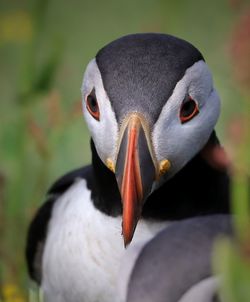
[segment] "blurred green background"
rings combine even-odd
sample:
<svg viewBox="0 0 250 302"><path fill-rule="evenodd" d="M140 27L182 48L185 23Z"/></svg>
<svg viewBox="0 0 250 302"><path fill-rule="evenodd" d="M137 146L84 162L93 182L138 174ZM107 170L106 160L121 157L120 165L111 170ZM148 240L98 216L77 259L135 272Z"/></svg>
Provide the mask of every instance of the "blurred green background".
<svg viewBox="0 0 250 302"><path fill-rule="evenodd" d="M67 171L90 162L89 136L81 114L80 88L84 70L89 60L94 57L97 51L107 43L123 35L139 32L158 32L169 33L187 40L200 49L212 71L215 83L222 100L222 111L217 130L222 141L232 149L234 144L230 144L232 136L238 136L238 130L242 125L237 120L242 121L241 115L247 108L245 99L249 97L250 41L250 2L241 0L193 0L185 1L163 0L112 0L108 1L84 0L61 1L57 0L1 0L0 8L0 147L0 291L7 301L23 301L28 287L28 281L24 259L24 249L27 227L37 208L43 201L44 194L52 181ZM12 294L15 298L7 299Z"/></svg>

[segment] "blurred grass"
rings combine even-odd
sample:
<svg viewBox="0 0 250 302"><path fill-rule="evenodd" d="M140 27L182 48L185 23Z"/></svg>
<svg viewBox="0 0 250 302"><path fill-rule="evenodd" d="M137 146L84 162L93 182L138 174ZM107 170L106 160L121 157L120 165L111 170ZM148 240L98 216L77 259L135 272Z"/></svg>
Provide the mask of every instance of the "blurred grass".
<svg viewBox="0 0 250 302"><path fill-rule="evenodd" d="M90 162L90 152L88 146L89 137L81 116L80 99L80 87L84 69L87 63L103 45L118 37L129 33L142 32L165 32L184 38L198 47L204 55L213 73L216 86L222 98L222 113L218 128L219 136L226 138L227 128L232 117L241 114L245 109L240 85L235 82L229 50L232 32L239 19L248 6L248 1L232 0L212 1L198 0L183 1L159 0L118 1L114 0L106 1L88 0L80 1L38 0L12 1L2 0L0 4L0 94L1 98L0 123L0 157L1 161L0 176L0 287L13 286L25 297L27 293L28 283L24 260L24 248L27 226L43 199L44 193L54 179L69 170Z"/></svg>
<svg viewBox="0 0 250 302"><path fill-rule="evenodd" d="M250 175L249 171L250 163L249 153L250 147L250 93L249 98L245 100L245 110L241 117L237 122L238 131L231 133L231 143L235 143L234 153L232 156L233 163L232 180L232 207L234 215L234 232L235 236L234 240L224 238L218 241L215 246L214 261L214 270L221 275L221 290L220 294L223 301L230 302L248 302L250 295ZM249 25L250 23L250 10L249 12Z"/></svg>

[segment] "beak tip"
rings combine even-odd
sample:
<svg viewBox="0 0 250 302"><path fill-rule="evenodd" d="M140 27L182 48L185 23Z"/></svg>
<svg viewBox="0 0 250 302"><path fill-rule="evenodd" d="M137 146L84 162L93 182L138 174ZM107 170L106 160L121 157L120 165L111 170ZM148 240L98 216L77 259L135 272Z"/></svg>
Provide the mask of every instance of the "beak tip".
<svg viewBox="0 0 250 302"><path fill-rule="evenodd" d="M124 245L125 248L127 248L131 242L132 241L134 232L131 234L131 232L127 233L124 233L124 230L122 233Z"/></svg>
<svg viewBox="0 0 250 302"><path fill-rule="evenodd" d="M125 249L128 248L132 241L132 238L125 238L125 236L123 240L124 242L124 247Z"/></svg>
<svg viewBox="0 0 250 302"><path fill-rule="evenodd" d="M129 246L130 242L127 242L125 239L124 242L124 247L125 249Z"/></svg>

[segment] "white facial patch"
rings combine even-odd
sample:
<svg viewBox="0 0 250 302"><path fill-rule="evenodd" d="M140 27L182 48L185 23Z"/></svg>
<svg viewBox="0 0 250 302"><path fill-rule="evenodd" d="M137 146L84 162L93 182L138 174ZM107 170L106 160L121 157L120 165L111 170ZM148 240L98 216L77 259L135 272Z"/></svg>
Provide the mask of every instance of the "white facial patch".
<svg viewBox="0 0 250 302"><path fill-rule="evenodd" d="M116 143L118 139L118 124L115 117L115 114L111 106L110 101L104 88L100 72L95 59L93 59L88 65L84 75L82 87L81 89L82 93L83 111L86 122L96 147L98 155L105 164L108 157L114 161L115 157L116 147ZM100 120L98 121L94 119L88 111L86 107L86 98L94 88L99 108L100 114Z"/></svg>
<svg viewBox="0 0 250 302"><path fill-rule="evenodd" d="M208 140L213 130L218 118L220 111L220 100L218 95L213 86L212 77L207 65L204 61L199 61L189 68L188 68L184 76L177 84L171 96L167 101L153 129L152 135L152 139L156 157L158 161L167 159L171 162L171 167L167 177L174 175L177 172L201 150ZM187 94L198 103L199 113L190 120L182 124L180 120L180 109L184 99Z"/></svg>

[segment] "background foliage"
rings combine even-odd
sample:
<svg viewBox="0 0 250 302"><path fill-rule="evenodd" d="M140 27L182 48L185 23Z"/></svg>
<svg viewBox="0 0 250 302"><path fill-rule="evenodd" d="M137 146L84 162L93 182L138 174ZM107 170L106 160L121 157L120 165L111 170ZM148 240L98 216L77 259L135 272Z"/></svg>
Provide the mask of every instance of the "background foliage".
<svg viewBox="0 0 250 302"><path fill-rule="evenodd" d="M27 293L28 283L24 260L24 248L27 226L41 202L50 183L65 172L90 162L89 137L81 113L80 89L83 72L87 63L101 47L110 41L125 34L139 32L166 32L188 40L200 49L213 73L216 86L222 98L222 113L217 129L222 140L227 147L231 156L237 164L235 175L235 201L242 200L242 206L238 210L242 213L238 223L245 231L248 227L247 202L249 197L247 176L249 164L249 132L250 76L250 2L242 0L191 0L187 1L155 0L111 0L107 1L85 0L60 1L56 0L1 0L0 5L0 156L1 161L0 172L0 300L9 301L24 301ZM228 262L216 266L224 272L230 265L230 242L218 247L218 254L228 255ZM250 242L250 236L246 233L243 242Z"/></svg>

